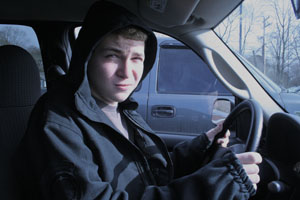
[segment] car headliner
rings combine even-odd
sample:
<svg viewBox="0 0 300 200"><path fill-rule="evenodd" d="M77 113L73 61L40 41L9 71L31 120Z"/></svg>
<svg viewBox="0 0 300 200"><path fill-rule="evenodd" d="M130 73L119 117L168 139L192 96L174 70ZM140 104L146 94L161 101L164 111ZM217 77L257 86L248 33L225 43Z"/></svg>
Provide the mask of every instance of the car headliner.
<svg viewBox="0 0 300 200"><path fill-rule="evenodd" d="M181 25L187 25L184 30L188 30L197 26L197 28L205 29L214 27L236 7L242 0L192 0L188 1L176 0L163 1L129 0L111 0L124 6L133 12L143 17L151 25L157 29L172 28L181 29ZM82 21L87 10L95 0L16 0L7 0L5 1L1 1L0 12L0 20L7 23L11 20L17 21L21 20L22 21L57 21L78 22ZM149 9L149 2L167 2L166 8L164 12L148 12L145 7ZM183 14L180 15L178 11Z"/></svg>

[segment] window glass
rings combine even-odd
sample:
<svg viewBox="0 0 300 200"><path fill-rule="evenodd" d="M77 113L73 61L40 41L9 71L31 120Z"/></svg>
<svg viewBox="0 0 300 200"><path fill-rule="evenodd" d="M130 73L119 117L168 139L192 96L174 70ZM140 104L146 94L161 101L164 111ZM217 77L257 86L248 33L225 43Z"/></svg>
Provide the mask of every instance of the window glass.
<svg viewBox="0 0 300 200"><path fill-rule="evenodd" d="M261 85L278 104L287 111L294 114L300 115L300 30L300 20L296 19L291 2L286 0L245 0L243 3L218 25L214 30L218 35L232 50L244 64Z"/></svg>
<svg viewBox="0 0 300 200"><path fill-rule="evenodd" d="M159 93L190 94L201 94L205 95L209 94L214 93L222 95L229 95L230 93L216 78L212 73L207 66L198 55L188 48L181 44L176 45L162 45L160 49L159 61L158 85L157 89Z"/></svg>
<svg viewBox="0 0 300 200"><path fill-rule="evenodd" d="M0 23L0 45L14 45L19 46L23 48L29 52L33 57L39 69L40 73L41 87L43 93L46 89L46 84L43 65L40 49L37 37L34 31L31 27L19 25L1 25Z"/></svg>
<svg viewBox="0 0 300 200"><path fill-rule="evenodd" d="M144 91L138 91L133 94L133 98L138 102L139 106L137 111L142 115L149 125L156 133L161 134L190 135L197 135L207 131L215 126L213 119L217 119L224 118L224 104L220 104L218 111L214 112L214 104L222 100L234 103L234 97L221 83L210 70L208 65L202 59L199 55L179 41L166 35L159 33L155 33L158 41L158 50L155 64L143 83L143 87Z"/></svg>

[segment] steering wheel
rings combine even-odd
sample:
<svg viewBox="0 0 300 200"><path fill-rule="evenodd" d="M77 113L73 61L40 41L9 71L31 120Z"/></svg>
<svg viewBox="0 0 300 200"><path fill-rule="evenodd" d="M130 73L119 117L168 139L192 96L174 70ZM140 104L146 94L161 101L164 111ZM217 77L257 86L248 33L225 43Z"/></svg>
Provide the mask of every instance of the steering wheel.
<svg viewBox="0 0 300 200"><path fill-rule="evenodd" d="M226 132L230 127L233 123L243 112L248 111L250 112L250 125L247 139L246 140L242 146L239 146L239 152L237 152L232 148L235 153L239 153L251 151L256 151L259 145L263 127L263 112L258 102L254 101L256 100L248 99L250 100L245 100L236 106L230 113L225 120L223 124L223 128L221 132L216 135L214 139L212 144L208 150L208 156L211 158L215 153L218 150L219 146L217 143L217 139L224 137L224 136Z"/></svg>

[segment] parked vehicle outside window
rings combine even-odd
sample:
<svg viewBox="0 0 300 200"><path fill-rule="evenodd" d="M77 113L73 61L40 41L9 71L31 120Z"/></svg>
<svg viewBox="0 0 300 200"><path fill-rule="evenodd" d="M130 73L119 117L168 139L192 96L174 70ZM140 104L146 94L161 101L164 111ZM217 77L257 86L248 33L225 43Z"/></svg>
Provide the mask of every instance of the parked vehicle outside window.
<svg viewBox="0 0 300 200"><path fill-rule="evenodd" d="M215 126L212 121L213 106L216 100L220 98L227 99L234 103L234 98L229 90L227 90L209 69L206 63L196 54L189 48L182 43L170 37L157 33L158 41L158 47L157 58L154 67L142 83L140 88L133 94L133 98L138 101L139 105L138 111L144 118L153 130L160 134L174 134L195 135L206 131Z"/></svg>
<svg viewBox="0 0 300 200"><path fill-rule="evenodd" d="M231 95L231 93L226 89L220 83L212 73L202 59L190 49L179 42L170 41L166 40L160 44L159 60L158 73L158 78L157 93L175 94L214 95L217 91L218 95ZM199 76L191 76L194 74L199 74Z"/></svg>

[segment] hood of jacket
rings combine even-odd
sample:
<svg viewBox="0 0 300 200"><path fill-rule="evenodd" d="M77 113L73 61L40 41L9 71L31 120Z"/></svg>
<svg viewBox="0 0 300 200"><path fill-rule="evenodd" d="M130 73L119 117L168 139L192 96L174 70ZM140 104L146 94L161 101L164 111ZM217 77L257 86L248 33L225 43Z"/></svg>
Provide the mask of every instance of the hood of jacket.
<svg viewBox="0 0 300 200"><path fill-rule="evenodd" d="M75 104L78 110L93 120L99 121L95 119L98 107L93 97L92 98L87 75L87 66L93 51L104 37L114 31L129 26L136 26L143 30L149 36L145 43L145 53L144 70L141 81L144 79L151 69L155 61L157 48L157 41L155 36L151 29L139 18L126 9L111 2L105 1L98 1L91 6L85 18L77 39L74 46L70 65L68 73L66 77L67 82L71 85L72 92L75 96ZM129 98L122 104L132 109L137 107L137 104L130 103Z"/></svg>

